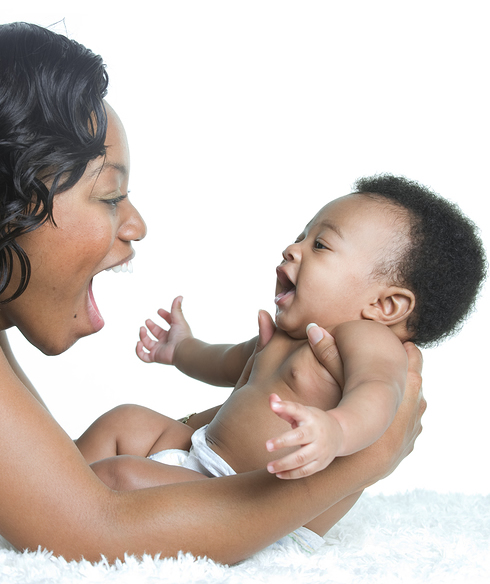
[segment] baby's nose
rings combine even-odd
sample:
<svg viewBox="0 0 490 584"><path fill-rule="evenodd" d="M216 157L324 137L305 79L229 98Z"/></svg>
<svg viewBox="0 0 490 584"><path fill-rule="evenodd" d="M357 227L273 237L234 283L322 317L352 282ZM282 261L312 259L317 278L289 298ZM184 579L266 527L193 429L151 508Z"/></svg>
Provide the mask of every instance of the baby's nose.
<svg viewBox="0 0 490 584"><path fill-rule="evenodd" d="M282 253L284 260L289 261L294 261L294 260L299 258L300 254L300 250L298 242L293 244L290 244Z"/></svg>

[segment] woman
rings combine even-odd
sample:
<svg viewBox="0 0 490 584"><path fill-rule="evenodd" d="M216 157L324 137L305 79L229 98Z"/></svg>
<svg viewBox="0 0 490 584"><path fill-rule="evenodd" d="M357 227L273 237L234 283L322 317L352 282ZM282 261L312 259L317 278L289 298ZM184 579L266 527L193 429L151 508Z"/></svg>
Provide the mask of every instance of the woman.
<svg viewBox="0 0 490 584"><path fill-rule="evenodd" d="M44 547L71 559L99 560L101 554L112 560L126 553L175 555L180 549L228 563L239 561L322 513L328 514L332 525L350 508L365 487L390 473L413 447L425 405L420 389L420 352L412 345L406 345L411 367L405 400L393 425L378 443L355 455L336 460L325 471L301 480L281 481L264 470L220 479L204 480L127 492L114 492L99 481L74 444L47 411L39 395L22 372L10 350L4 330L16 325L31 343L50 356L65 351L80 338L102 329L103 322L92 293L92 278L102 270L127 263L133 257L132 242L145 237L145 224L127 197L129 155L124 129L115 112L104 102L108 78L101 59L77 43L31 24L0 26L0 337L0 533L18 548ZM311 346L319 361L333 369L340 370L334 347L324 337ZM270 331L262 330L263 344L270 336Z"/></svg>

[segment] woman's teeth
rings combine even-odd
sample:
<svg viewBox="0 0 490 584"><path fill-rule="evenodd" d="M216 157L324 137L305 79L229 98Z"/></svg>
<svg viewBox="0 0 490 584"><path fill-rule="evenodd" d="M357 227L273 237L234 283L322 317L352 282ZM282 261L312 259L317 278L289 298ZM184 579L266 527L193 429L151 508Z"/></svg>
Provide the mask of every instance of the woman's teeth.
<svg viewBox="0 0 490 584"><path fill-rule="evenodd" d="M118 265L117 265L113 267L106 270L107 271L112 271L116 273L123 272L133 273L133 269L131 261Z"/></svg>

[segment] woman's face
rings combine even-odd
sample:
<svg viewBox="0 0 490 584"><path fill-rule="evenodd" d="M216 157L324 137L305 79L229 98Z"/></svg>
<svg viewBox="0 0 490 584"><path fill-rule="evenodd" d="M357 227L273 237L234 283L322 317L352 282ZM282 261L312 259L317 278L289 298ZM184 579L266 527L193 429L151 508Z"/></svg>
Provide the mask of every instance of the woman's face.
<svg viewBox="0 0 490 584"><path fill-rule="evenodd" d="M95 275L104 270L127 263L133 256L132 241L142 239L146 233L145 223L128 198L129 152L124 128L114 111L108 106L108 126L106 140L106 156L91 161L79 182L71 189L56 196L54 200L54 219L57 226L47 223L33 232L17 239L30 258L32 273L27 289L18 299L0 307L0 328L17 326L29 341L45 353L50 355L62 353L80 338L100 330L104 324L92 294L92 280ZM17 281L13 273L13 282Z"/></svg>

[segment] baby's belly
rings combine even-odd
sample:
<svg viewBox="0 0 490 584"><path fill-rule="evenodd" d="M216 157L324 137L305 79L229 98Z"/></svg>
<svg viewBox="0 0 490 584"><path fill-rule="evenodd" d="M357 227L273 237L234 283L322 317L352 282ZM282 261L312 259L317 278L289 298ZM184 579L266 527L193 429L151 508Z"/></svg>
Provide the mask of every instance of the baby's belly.
<svg viewBox="0 0 490 584"><path fill-rule="evenodd" d="M293 401L317 407L324 411L336 407L342 395L338 387L323 388L320 393L316 387L311 393L292 390L291 384L278 377L272 385L269 381L266 387L258 384L247 385L234 392L222 407L207 428L206 438L209 446L218 454L238 473L265 468L268 462L279 459L300 447L284 448L270 453L266 448L266 441L277 437L291 429L291 425L278 416L270 409L269 400L271 393L276 393L282 400Z"/></svg>
<svg viewBox="0 0 490 584"><path fill-rule="evenodd" d="M283 334L277 334L256 358L249 383L233 393L219 411L208 427L206 435L209 446L218 454L238 473L265 468L268 462L282 457L298 448L285 448L271 453L266 450L266 441L292 429L291 425L277 416L269 407L269 398L272 393L278 394L281 399L296 402L326 410L336 407L341 397L340 388L317 362L306 341L293 341Z"/></svg>
<svg viewBox="0 0 490 584"><path fill-rule="evenodd" d="M291 429L290 425L273 413L269 406L269 393L245 386L232 394L209 425L206 434L208 445L218 454L238 473L265 468L268 462L279 458L297 448L283 449L279 452L269 453L266 448L266 441ZM290 399L280 395L281 399Z"/></svg>

